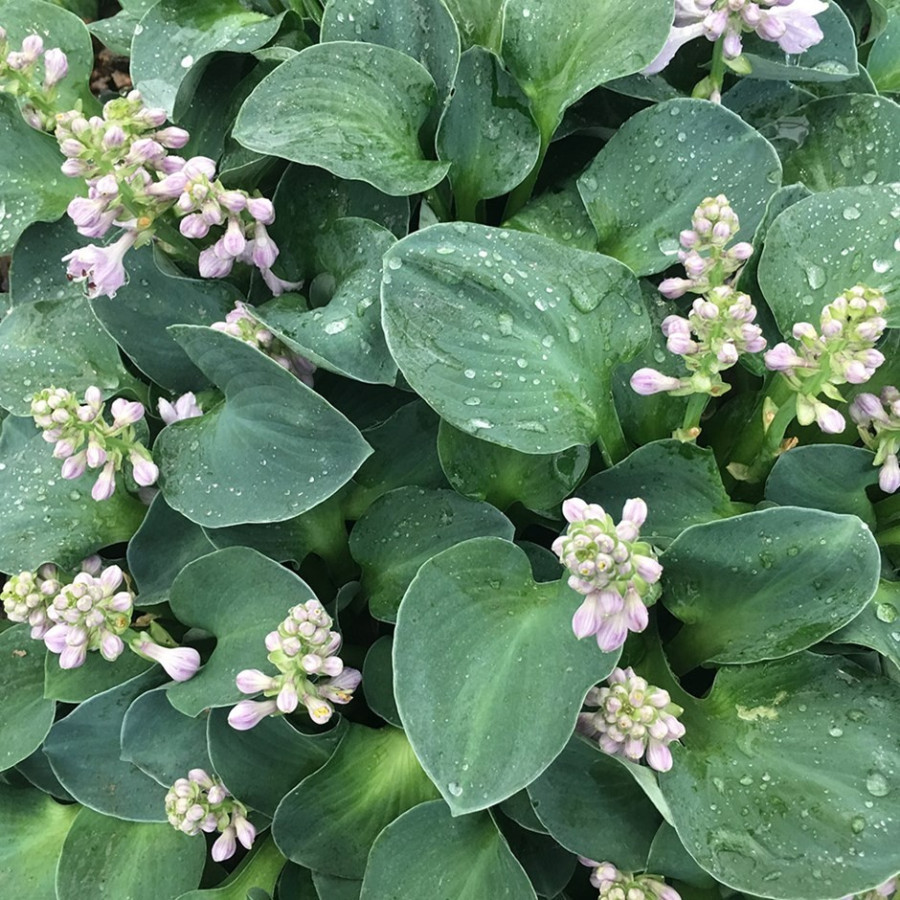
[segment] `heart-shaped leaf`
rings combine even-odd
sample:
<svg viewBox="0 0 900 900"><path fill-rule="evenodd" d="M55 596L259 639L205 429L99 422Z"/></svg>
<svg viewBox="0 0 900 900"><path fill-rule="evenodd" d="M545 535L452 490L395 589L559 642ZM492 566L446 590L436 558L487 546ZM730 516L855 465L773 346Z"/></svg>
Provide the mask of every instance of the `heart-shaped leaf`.
<svg viewBox="0 0 900 900"><path fill-rule="evenodd" d="M685 707L683 746L673 746L673 770L660 775L660 786L669 804L678 835L690 854L716 879L742 891L792 900L811 900L857 894L882 883L900 869L900 849L890 829L881 824L895 815L900 754L892 724L900 714L900 686L836 658L803 653L787 659L720 671L709 697L703 701L678 698Z"/></svg>
<svg viewBox="0 0 900 900"><path fill-rule="evenodd" d="M176 0L158 0L142 18L131 48L131 73L148 105L162 106L171 116L179 87L193 66L204 57L216 51L250 52L261 47L274 37L280 26L283 16L269 17L262 13L249 10L237 0L193 0L187 5Z"/></svg>
<svg viewBox="0 0 900 900"><path fill-rule="evenodd" d="M292 572L249 548L233 547L214 552L187 565L174 581L170 593L171 609L182 623L204 629L216 637L216 648L202 669L188 681L170 684L167 696L174 707L189 716L198 716L204 709L232 705L244 698L234 683L238 671L249 668L271 670L264 641L266 635L277 627L292 606L314 598L312 590Z"/></svg>
<svg viewBox="0 0 900 900"><path fill-rule="evenodd" d="M900 106L887 98L863 94L848 94L832 97L823 97L799 109L793 115L803 123L799 146L784 159L785 183L802 182L814 192L851 185L893 182L900 176L900 148L895 138L900 128Z"/></svg>
<svg viewBox="0 0 900 900"><path fill-rule="evenodd" d="M794 324L799 321L810 322L818 328L821 309L843 291L859 283L882 290L888 301L887 322L900 327L900 244L897 240L896 212L900 207L900 185L861 185L822 192L793 204L775 219L769 231L759 263L758 281L782 334L789 335ZM816 229L808 228L811 221L816 222Z"/></svg>
<svg viewBox="0 0 900 900"><path fill-rule="evenodd" d="M438 793L421 768L403 732L389 726L376 730L353 724L327 764L301 782L278 806L273 824L273 834L280 849L289 859L318 871L348 879L362 877L371 846L381 830L408 809L436 797Z"/></svg>
<svg viewBox="0 0 900 900"><path fill-rule="evenodd" d="M443 801L438 800L418 805L397 818L382 831L373 845L364 878L360 900L381 900L388 897L416 897L445 896L460 900L481 900L488 897L501 897L507 900L536 900L537 896L528 877L489 814L485 812L454 818Z"/></svg>
<svg viewBox="0 0 900 900"><path fill-rule="evenodd" d="M371 451L357 430L325 400L272 360L239 339L203 326L176 326L171 330L194 362L225 394L225 402L201 417L174 423L162 431L154 446L154 456L160 468L160 487L169 506L199 524L217 527L248 522L282 521L307 511L337 491L350 478Z"/></svg>
<svg viewBox="0 0 900 900"><path fill-rule="evenodd" d="M157 669L153 669L82 703L65 718L55 723L44 743L44 750L59 781L78 801L108 817L136 822L166 822L165 789L154 780L128 761L122 759L120 737L124 718L129 706L141 694L158 686L166 677Z"/></svg>
<svg viewBox="0 0 900 900"><path fill-rule="evenodd" d="M518 546L497 538L483 537L461 543L426 561L408 588L398 613L394 647L394 688L399 714L416 754L455 815L483 809L506 798L534 780L562 750L573 731L586 691L611 671L619 654L600 652L593 640L578 641L571 632L571 616L580 599L563 581L535 584L527 556Z"/></svg>
<svg viewBox="0 0 900 900"><path fill-rule="evenodd" d="M552 0L508 0L504 7L501 57L531 101L533 113L540 128L544 148L560 122L565 109L594 88L610 80L637 72L650 63L664 44L672 22L672 9L668 0L571 0L564 5Z"/></svg>
<svg viewBox="0 0 900 900"><path fill-rule="evenodd" d="M632 116L611 138L577 182L578 188L598 235L600 251L621 260L641 275L662 271L677 262L678 234L690 225L693 210L707 195L725 194L739 218L743 234L751 235L763 217L766 201L781 183L781 166L774 148L753 128L723 106L693 99L678 99L656 104ZM709 172L716 172L716 180L711 183Z"/></svg>
<svg viewBox="0 0 900 900"><path fill-rule="evenodd" d="M407 195L426 190L442 180L450 165L425 159L417 135L436 101L434 80L420 63L398 50L376 44L336 41L310 46L266 76L245 101L234 127L234 139L250 149L323 168L343 178L363 180L389 195Z"/></svg>
<svg viewBox="0 0 900 900"><path fill-rule="evenodd" d="M429 226L397 243L386 254L382 293L383 321L390 351L410 384L444 419L465 432L528 453L551 453L600 439L614 456L624 454L624 442L612 402L610 376L613 366L635 354L649 335L649 325L636 280L626 267L607 257L571 249L537 235L461 223Z"/></svg>
<svg viewBox="0 0 900 900"><path fill-rule="evenodd" d="M880 569L880 551L870 530L857 517L795 507L777 507L692 527L681 534L662 556L665 606L686 625L666 650L683 670L702 662L741 663L780 658L811 646L850 621L863 609L876 590Z"/></svg>
<svg viewBox="0 0 900 900"><path fill-rule="evenodd" d="M57 867L56 888L58 900L83 900L85 885L90 885L111 897L126 897L130 900L158 900L162 897L176 897L197 886L204 867L207 843L201 838L188 836L171 827L168 823L152 824L128 822L102 815L85 807L79 813L68 832Z"/></svg>
<svg viewBox="0 0 900 900"><path fill-rule="evenodd" d="M355 526L351 535L350 550L363 572L362 582L373 616L386 621L394 621L403 595L422 564L440 552L470 538L492 535L511 541L514 535L512 523L501 513L489 504L468 500L449 490L428 490L407 486L384 495L375 502Z"/></svg>

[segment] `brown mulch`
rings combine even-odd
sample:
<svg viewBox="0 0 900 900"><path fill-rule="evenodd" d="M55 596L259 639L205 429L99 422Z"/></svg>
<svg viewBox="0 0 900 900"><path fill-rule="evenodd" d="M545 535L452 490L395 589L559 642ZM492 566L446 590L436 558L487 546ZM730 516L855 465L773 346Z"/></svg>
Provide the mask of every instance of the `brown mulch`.
<svg viewBox="0 0 900 900"><path fill-rule="evenodd" d="M132 88L132 83L129 71L129 58L115 53L96 44L97 50L95 57L95 63L90 82L90 90L96 95L107 93L118 93Z"/></svg>

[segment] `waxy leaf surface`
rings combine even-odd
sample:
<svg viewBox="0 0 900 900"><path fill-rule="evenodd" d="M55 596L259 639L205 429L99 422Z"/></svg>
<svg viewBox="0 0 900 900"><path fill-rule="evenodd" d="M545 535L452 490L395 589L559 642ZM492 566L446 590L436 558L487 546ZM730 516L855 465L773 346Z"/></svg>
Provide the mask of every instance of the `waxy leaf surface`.
<svg viewBox="0 0 900 900"><path fill-rule="evenodd" d="M781 166L774 148L756 131L727 109L703 100L679 99L662 102L633 115L611 138L577 182L579 190L598 235L600 251L623 261L639 275L657 273L677 263L678 234L690 226L693 211L706 196L725 194L740 218L742 240L747 240L763 217L766 201L781 183ZM709 173L714 171L718 177L712 184Z"/></svg>
<svg viewBox="0 0 900 900"><path fill-rule="evenodd" d="M267 76L244 103L234 128L234 138L250 149L323 168L341 177L366 181L387 194L398 195L417 193L434 186L444 177L450 165L425 159L417 136L436 100L434 81L423 66L402 52L376 44L336 41L308 47Z"/></svg>
<svg viewBox="0 0 900 900"><path fill-rule="evenodd" d="M444 801L436 800L410 809L383 830L373 845L362 886L361 900L397 900L408 897L448 896L458 900L482 900L487 897L508 900L536 900L535 889L488 812L453 818Z"/></svg>
<svg viewBox="0 0 900 900"><path fill-rule="evenodd" d="M676 698L685 708L683 746L673 747L674 767L659 779L681 841L696 861L718 880L740 890L794 900L818 900L860 892L882 883L900 868L900 848L886 822L896 815L896 780L900 771L900 749L894 724L900 714L900 686L839 659L804 653L788 659L720 671L709 697L703 701Z"/></svg>
<svg viewBox="0 0 900 900"><path fill-rule="evenodd" d="M679 536L660 559L663 566L663 604L686 625L670 645L670 654L684 669L702 662L743 663L783 657L809 647L846 624L862 610L877 589L880 567L879 550L871 531L857 517L795 507L778 507L692 527Z"/></svg>
<svg viewBox="0 0 900 900"><path fill-rule="evenodd" d="M172 332L199 368L225 393L225 402L199 418L177 422L163 430L154 446L154 457L160 468L160 486L168 505L198 524L217 527L249 522L281 521L299 515L333 494L347 482L371 450L354 427L327 402L284 369L251 346L227 334L200 326L175 326Z"/></svg>
<svg viewBox="0 0 900 900"><path fill-rule="evenodd" d="M534 780L562 750L571 734L586 691L612 670L618 653L602 653L591 638L579 642L572 633L571 618L581 599L563 581L535 584L527 556L518 546L489 536L460 543L425 563L409 586L398 613L393 655L395 696L403 725L420 761L455 815L482 809L504 800Z"/></svg>
<svg viewBox="0 0 900 900"><path fill-rule="evenodd" d="M635 278L623 265L607 257L570 249L540 236L477 225L457 223L431 226L395 244L386 254L382 296L382 315L389 348L408 382L446 421L467 433L528 453L551 453L600 439L616 450L622 450L621 431L611 399L610 369L636 353L649 335L649 325Z"/></svg>
<svg viewBox="0 0 900 900"><path fill-rule="evenodd" d="M216 637L216 647L209 659L198 673L188 681L169 685L167 696L174 707L187 715L196 716L207 708L233 705L245 697L235 686L235 677L242 669L253 668L274 673L266 657L265 636L276 629L292 606L314 598L314 594L306 583L287 569L249 548L235 547L217 551L190 563L176 578L170 593L170 606L181 622L206 630Z"/></svg>

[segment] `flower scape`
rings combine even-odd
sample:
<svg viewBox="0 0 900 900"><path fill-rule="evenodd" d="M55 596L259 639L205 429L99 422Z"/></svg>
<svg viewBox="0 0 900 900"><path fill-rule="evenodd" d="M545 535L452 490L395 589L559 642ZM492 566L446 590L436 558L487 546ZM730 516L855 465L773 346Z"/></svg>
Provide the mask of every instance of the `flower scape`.
<svg viewBox="0 0 900 900"><path fill-rule="evenodd" d="M187 900L206 896L279 900L887 900L900 897L900 8L887 0L503 0L243 0L239 3L0 1L0 338L0 895L38 900Z"/></svg>

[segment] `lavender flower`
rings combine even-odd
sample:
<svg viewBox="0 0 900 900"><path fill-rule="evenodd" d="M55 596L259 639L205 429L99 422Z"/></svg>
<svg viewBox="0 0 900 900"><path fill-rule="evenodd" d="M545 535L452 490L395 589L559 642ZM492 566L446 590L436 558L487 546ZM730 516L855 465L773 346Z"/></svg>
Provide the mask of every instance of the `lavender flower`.
<svg viewBox="0 0 900 900"><path fill-rule="evenodd" d="M158 408L160 416L165 424L171 424L177 421L203 416L203 411L197 402L195 395L190 391L178 397L173 404L163 398L158 399Z"/></svg>
<svg viewBox="0 0 900 900"><path fill-rule="evenodd" d="M900 463L897 458L900 453L900 392L895 386L885 386L878 397L869 393L860 393L850 405L849 412L852 419L858 427L859 434L864 444L875 452L874 466L880 466L879 477L879 485L885 493L895 493L900 487Z"/></svg>
<svg viewBox="0 0 900 900"><path fill-rule="evenodd" d="M793 326L792 333L797 343L796 347L781 342L764 355L767 368L780 373L796 394L796 418L801 425L810 425L814 420L825 433L840 433L846 428L843 416L817 397L821 393L833 401L844 401L836 386L846 383L858 384L866 382L884 361L884 355L873 347L887 325L883 315L888 305L881 291L858 285L846 291L823 309L818 330L811 323L801 322Z"/></svg>
<svg viewBox="0 0 900 900"><path fill-rule="evenodd" d="M224 322L214 322L210 327L238 338L260 350L298 378L309 387L313 386L312 376L316 369L315 365L308 360L292 351L253 316L250 305L238 300L233 310L228 313Z"/></svg>
<svg viewBox="0 0 900 900"><path fill-rule="evenodd" d="M190 680L200 667L200 657L198 652L192 648L180 647L169 648L161 646L143 633L131 639L129 648L138 655L158 663L174 681L181 682Z"/></svg>
<svg viewBox="0 0 900 900"><path fill-rule="evenodd" d="M601 506L574 498L563 502L563 514L570 524L566 532L553 542L552 549L570 572L568 585L586 598L574 615L572 625L578 639L594 634L601 651L610 652L624 644L628 631L642 632L648 625L647 601L654 602L659 592L658 582L662 571L651 545L638 541L639 529L648 514L644 500L630 499L624 505L622 521L617 525Z"/></svg>
<svg viewBox="0 0 900 900"><path fill-rule="evenodd" d="M78 667L84 663L88 651L98 649L106 660L113 661L124 651L124 643L120 636L129 628L133 606L133 595L127 586L120 591L125 575L118 566L110 566L96 576L84 571L76 575L72 583L63 587L48 606L46 612L47 618L54 623L42 636L49 651L60 655L60 666L65 669Z"/></svg>
<svg viewBox="0 0 900 900"><path fill-rule="evenodd" d="M6 617L12 622L27 623L31 627L30 636L34 639L42 639L53 623L47 616L47 609L62 587L57 566L50 564L44 564L35 572L23 571L10 577L4 584L0 597Z"/></svg>
<svg viewBox="0 0 900 900"><path fill-rule="evenodd" d="M58 47L45 50L42 39L37 33L26 36L20 50L10 51L5 31L0 28L0 90L24 100L21 113L30 126L38 130L52 130L55 126L55 103L58 83L67 75L68 63L65 53ZM43 78L39 75L38 64L43 56Z"/></svg>
<svg viewBox="0 0 900 900"><path fill-rule="evenodd" d="M667 339L667 347L670 352L681 356L690 375L679 379L671 378L650 368L639 369L631 376L631 387L639 394L666 392L674 396L702 393L718 396L731 389L719 373L732 367L743 353L755 353L764 349L766 344L759 326L755 324L756 310L748 295L736 291L727 284L709 290L706 296L695 299L687 318L675 315L668 316L662 323L662 330Z"/></svg>
<svg viewBox="0 0 900 900"><path fill-rule="evenodd" d="M164 110L146 107L137 90L105 104L102 116L84 117L79 109L57 115L55 136L66 159L61 170L68 176L86 179L87 196L73 199L67 211L81 234L100 239L114 225L125 229L121 237L107 248L91 245L68 255L70 279L86 280L88 296L113 296L126 280L123 257L131 247L142 247L156 238L160 230L170 250L179 251L177 234L173 245L170 223L180 218L180 234L189 239L205 239L212 228L225 227L220 237L199 253L199 270L202 277L223 277L231 271L234 261L256 265L274 295L299 285L281 280L270 271L280 251L265 229L275 218L274 207L267 199L224 188L216 178L216 163L207 157L180 158L167 152L185 146L189 139L188 131L173 126L161 127L167 118Z"/></svg>
<svg viewBox="0 0 900 900"><path fill-rule="evenodd" d="M630 668L615 668L608 679L608 687L592 688L585 699L585 706L597 707L596 711L580 713L577 726L579 731L596 740L605 752L638 762L645 756L650 767L661 772L670 771L673 762L668 744L681 738L685 732L684 727L676 718L684 711L672 702L667 691L650 685Z"/></svg>
<svg viewBox="0 0 900 900"><path fill-rule="evenodd" d="M189 835L219 831L220 835L211 848L211 856L214 861L220 862L233 856L238 841L248 850L256 838L256 828L249 822L246 806L234 798L219 779L211 776L201 769L193 769L188 773L188 777L179 779L173 784L166 796L165 809L169 823L178 830Z"/></svg>
<svg viewBox="0 0 900 900"><path fill-rule="evenodd" d="M612 863L595 861L579 856L579 862L593 868L590 878L590 884L600 891L598 900L681 900L680 895L656 876L644 874L636 874L618 870Z"/></svg>
<svg viewBox="0 0 900 900"><path fill-rule="evenodd" d="M280 673L271 677L256 669L242 670L236 677L236 685L242 693L253 694L263 693L269 699L262 701L243 700L230 711L228 721L237 731L255 727L265 716L292 713L302 705L315 723L324 724L333 716L333 704L347 704L352 698L352 694L362 678L357 670L344 667L342 660L336 655L341 645L341 636L330 628L334 623L317 599L292 607L284 621L266 637L267 657Z"/></svg>
<svg viewBox="0 0 900 900"><path fill-rule="evenodd" d="M690 0L676 0L674 22L666 43L655 59L642 72L646 75L658 73L666 67L683 44L701 36L712 42L722 41L723 58L745 74L749 72L749 64L740 65L738 61L742 53L742 33L754 32L764 40L777 43L784 52L790 54L802 53L821 41L825 35L814 18L828 7L822 0Z"/></svg>
<svg viewBox="0 0 900 900"><path fill-rule="evenodd" d="M46 441L54 443L53 457L63 460L61 475L67 479L79 479L87 469L101 469L91 493L94 500L101 501L113 496L116 486L116 473L124 468L126 457L130 464L135 482L142 487L156 483L159 473L150 453L138 440L133 426L143 418L144 410L142 403L118 398L110 406L114 418L111 425L104 419L102 393L98 387L92 386L85 391L84 404L79 405L74 395L66 389L46 388L33 396L31 410L36 424L44 431L43 436Z"/></svg>

